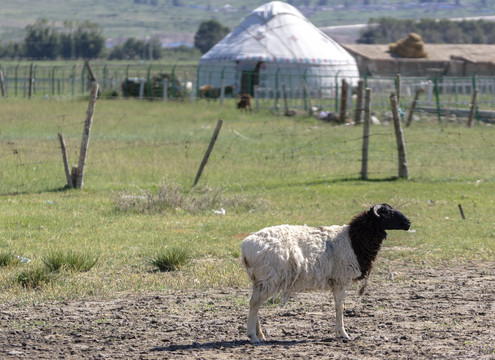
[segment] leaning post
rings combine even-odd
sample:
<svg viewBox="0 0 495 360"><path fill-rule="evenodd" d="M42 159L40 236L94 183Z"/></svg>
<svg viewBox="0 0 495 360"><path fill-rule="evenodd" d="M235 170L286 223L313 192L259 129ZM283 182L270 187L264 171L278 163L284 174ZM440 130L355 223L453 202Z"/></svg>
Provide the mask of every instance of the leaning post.
<svg viewBox="0 0 495 360"><path fill-rule="evenodd" d="M89 142L91 127L93 119L95 105L99 87L97 82L93 82L86 117L86 119L83 131L81 145L80 155L76 173L71 175L75 176L75 188L82 189L83 185L84 172ZM73 171L75 170L73 167Z"/></svg>
<svg viewBox="0 0 495 360"><path fill-rule="evenodd" d="M417 88L415 94L411 107L409 111L408 116L406 123L406 127L410 126L411 123L413 118L413 115L417 106L417 101L418 103L419 95L425 90L422 88Z"/></svg>
<svg viewBox="0 0 495 360"><path fill-rule="evenodd" d="M67 181L67 186L72 189L74 187L71 173L69 168L68 159L65 141L62 133L58 133L58 137L61 145L62 154L64 167L65 172Z"/></svg>
<svg viewBox="0 0 495 360"><path fill-rule="evenodd" d="M216 141L222 125L223 121L223 120L219 119L218 121L212 137L210 141L209 145L201 163L194 181L193 186L193 188L197 184L210 155L211 152Z"/></svg>
<svg viewBox="0 0 495 360"><path fill-rule="evenodd" d="M398 110L398 106L396 94L392 93L390 97L390 100L393 118L395 132L396 136L398 155L398 173L399 178L408 178L408 166L407 162L406 149L401 122Z"/></svg>

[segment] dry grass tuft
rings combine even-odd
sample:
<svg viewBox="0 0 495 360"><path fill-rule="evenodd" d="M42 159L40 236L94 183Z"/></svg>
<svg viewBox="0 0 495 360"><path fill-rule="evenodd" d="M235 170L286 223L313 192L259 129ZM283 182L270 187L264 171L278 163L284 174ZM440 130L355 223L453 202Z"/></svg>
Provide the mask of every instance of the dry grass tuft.
<svg viewBox="0 0 495 360"><path fill-rule="evenodd" d="M255 199L242 195L237 194L229 195L225 194L223 190L205 186L187 190L180 186L175 184L167 184L161 186L157 192L149 191L143 191L138 195L133 195L123 192L116 197L115 204L116 210L122 212L145 213L173 213L179 210L185 211L189 213L196 214L201 212L224 208L232 211L243 212L247 212L266 206L264 199Z"/></svg>

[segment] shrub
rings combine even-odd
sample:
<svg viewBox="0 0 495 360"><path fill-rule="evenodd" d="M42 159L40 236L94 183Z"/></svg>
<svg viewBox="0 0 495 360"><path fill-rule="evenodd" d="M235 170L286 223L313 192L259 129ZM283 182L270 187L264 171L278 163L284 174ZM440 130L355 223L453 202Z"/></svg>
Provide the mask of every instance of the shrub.
<svg viewBox="0 0 495 360"><path fill-rule="evenodd" d="M16 256L11 253L7 252L3 252L5 253L0 253L0 267L3 267L14 266L20 263L20 261Z"/></svg>
<svg viewBox="0 0 495 360"><path fill-rule="evenodd" d="M50 254L44 258L42 260L46 268L50 271L59 271L62 269L73 271L84 272L91 270L98 261L98 257L93 256L89 254L81 253L70 251L66 253L59 251L55 251Z"/></svg>
<svg viewBox="0 0 495 360"><path fill-rule="evenodd" d="M34 268L28 268L17 273L14 278L14 282L20 284L22 287L32 289L37 289L46 284L51 282L54 278L53 274L47 271L44 268L36 267Z"/></svg>
<svg viewBox="0 0 495 360"><path fill-rule="evenodd" d="M187 263L190 258L190 253L186 249L179 247L172 247L156 253L150 260L150 263L158 268L161 272L174 271L180 269L183 265Z"/></svg>
<svg viewBox="0 0 495 360"><path fill-rule="evenodd" d="M210 211L215 209L226 208L232 211L249 211L265 206L264 200L248 198L242 195L225 195L222 190L209 187L196 187L189 191L175 184L161 186L158 192L144 191L139 195L132 195L124 193L120 193L115 202L116 211L143 213L159 213L174 212L179 209L195 214L204 211Z"/></svg>

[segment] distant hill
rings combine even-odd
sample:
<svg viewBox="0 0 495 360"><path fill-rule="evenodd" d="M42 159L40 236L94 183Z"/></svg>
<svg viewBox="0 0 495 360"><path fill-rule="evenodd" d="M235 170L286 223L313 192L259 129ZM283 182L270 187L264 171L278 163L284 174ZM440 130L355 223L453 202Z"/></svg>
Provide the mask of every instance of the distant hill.
<svg viewBox="0 0 495 360"><path fill-rule="evenodd" d="M254 9L267 1L217 0L200 1L188 0L115 0L111 1L89 0L1 0L0 13L0 42L20 41L24 38L26 25L33 24L38 18L44 18L61 25L64 20L77 21L89 20L99 24L104 30L104 36L109 39L109 45L121 42L130 37L142 38L151 37L159 37L163 44L184 43L192 43L194 34L203 20L215 19L231 28L235 27ZM334 32L336 40L346 42L353 41L359 34L359 27L349 27L344 30L332 27L340 25L367 24L369 19L375 17L416 18L456 18L495 15L495 6L492 1L474 0L450 0L443 2L380 0L327 0L294 0L288 2L293 4L318 27L324 27L331 37Z"/></svg>

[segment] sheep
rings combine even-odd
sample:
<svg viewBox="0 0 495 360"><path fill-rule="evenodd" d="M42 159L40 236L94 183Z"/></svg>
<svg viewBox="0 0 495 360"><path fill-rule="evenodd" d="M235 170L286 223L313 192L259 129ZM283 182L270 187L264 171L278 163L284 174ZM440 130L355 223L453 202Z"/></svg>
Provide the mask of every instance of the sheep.
<svg viewBox="0 0 495 360"><path fill-rule="evenodd" d="M355 216L349 225L337 226L312 227L304 225L282 225L265 228L245 238L241 246L241 256L242 262L252 283L252 292L247 323L247 335L252 343L258 343L265 338L259 322L258 311L265 301L282 291L284 304L294 292L322 290L333 290L336 312L335 336L350 340L349 336L344 328L343 319L344 300L346 287L354 281L365 280L360 295L364 292L374 261L387 234L384 230L409 230L411 221L399 211L386 204L379 204Z"/></svg>
<svg viewBox="0 0 495 360"><path fill-rule="evenodd" d="M252 110L251 103L252 96L249 94L242 94L240 99L238 103L237 104L237 108L240 109L244 109L247 111L248 109L251 113Z"/></svg>
<svg viewBox="0 0 495 360"><path fill-rule="evenodd" d="M199 90L199 94L200 98L213 99L218 99L221 95L221 88L215 88L213 85L207 84L205 85L200 86ZM224 97L233 97L235 92L235 85L226 85L228 86L224 86Z"/></svg>
<svg viewBox="0 0 495 360"><path fill-rule="evenodd" d="M216 90L212 85L206 84L208 85L204 85L199 88L199 94L200 98L208 98L206 99L213 98L217 98L219 93L217 88Z"/></svg>

